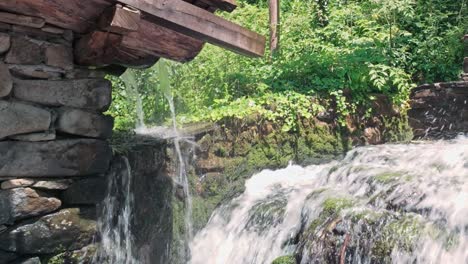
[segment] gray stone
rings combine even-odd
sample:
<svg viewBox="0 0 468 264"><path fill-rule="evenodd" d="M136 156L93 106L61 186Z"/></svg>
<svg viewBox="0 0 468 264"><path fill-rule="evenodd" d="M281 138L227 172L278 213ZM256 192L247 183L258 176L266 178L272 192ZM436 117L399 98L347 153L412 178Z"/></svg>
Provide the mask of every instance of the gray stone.
<svg viewBox="0 0 468 264"><path fill-rule="evenodd" d="M107 142L99 140L87 139L70 139L45 142L30 142L8 141L0 142L0 178L5 177L63 177L91 175L105 173L108 169L112 154L111 148Z"/></svg>
<svg viewBox="0 0 468 264"><path fill-rule="evenodd" d="M56 139L56 135L54 130L50 130L52 131L41 132L39 133L21 134L23 135L10 136L9 138L20 141L38 142L45 141L49 141L54 140Z"/></svg>
<svg viewBox="0 0 468 264"><path fill-rule="evenodd" d="M56 198L50 197L36 191L30 188L17 188L9 190L0 190L0 224L12 224L14 221L44 214L52 212L58 209L61 205L61 201Z"/></svg>
<svg viewBox="0 0 468 264"><path fill-rule="evenodd" d="M27 104L17 102L1 101L0 99L0 139L8 136L28 133L48 130L51 123L51 114L49 111Z"/></svg>
<svg viewBox="0 0 468 264"><path fill-rule="evenodd" d="M11 264L41 264L41 262L39 258L40 257L36 257L32 258L28 258L30 259L16 261L13 263Z"/></svg>
<svg viewBox="0 0 468 264"><path fill-rule="evenodd" d="M27 65L13 64L9 64L8 66L12 74L23 78L44 79L60 79L65 70L57 68L44 65Z"/></svg>
<svg viewBox="0 0 468 264"><path fill-rule="evenodd" d="M468 73L468 57L465 57L464 60L463 67L464 73Z"/></svg>
<svg viewBox="0 0 468 264"><path fill-rule="evenodd" d="M73 69L74 65L73 60L73 54L72 47L68 47L64 45L52 44L53 45L48 45L45 50L45 63L50 66L58 67L64 69L69 70Z"/></svg>
<svg viewBox="0 0 468 264"><path fill-rule="evenodd" d="M1 183L1 189L5 190L10 189L18 188L23 187L28 187L34 184L35 182L34 180L28 179L10 179L12 180L8 180Z"/></svg>
<svg viewBox="0 0 468 264"><path fill-rule="evenodd" d="M1 233L7 229L8 228L4 225L0 225L0 233Z"/></svg>
<svg viewBox="0 0 468 264"><path fill-rule="evenodd" d="M9 50L10 46L10 37L9 35L4 33L0 33L0 54L2 54Z"/></svg>
<svg viewBox="0 0 468 264"><path fill-rule="evenodd" d="M0 63L0 98L8 96L11 92L13 85L12 77L11 76L10 72L7 66L1 62Z"/></svg>
<svg viewBox="0 0 468 264"><path fill-rule="evenodd" d="M51 254L83 248L91 242L96 232L95 208L73 208L69 209L64 209L56 213L44 216L38 219L19 224L0 234L0 249L21 254Z"/></svg>
<svg viewBox="0 0 468 264"><path fill-rule="evenodd" d="M100 79L82 79L78 80L55 81L35 80L15 80L14 83L13 93L14 97L23 100L51 106L66 106L103 111L107 110L111 102L111 84L108 80Z"/></svg>
<svg viewBox="0 0 468 264"><path fill-rule="evenodd" d="M59 115L57 123L57 130L66 133L88 137L99 138L109 138L112 134L113 123L113 119L111 116L107 116L100 114L92 113L77 109L66 108L59 110Z"/></svg>
<svg viewBox="0 0 468 264"><path fill-rule="evenodd" d="M43 62L44 58L40 43L29 38L25 37L13 37L11 40L11 46L5 58L5 62L11 64L40 64Z"/></svg>
<svg viewBox="0 0 468 264"><path fill-rule="evenodd" d="M101 79L105 77L106 75L107 74L103 71L97 70L84 69L80 68L75 68L74 70L68 71L67 72L64 76L68 79L89 79L87 78Z"/></svg>
<svg viewBox="0 0 468 264"><path fill-rule="evenodd" d="M0 250L0 263L2 264L7 263L11 263L11 261L13 261L19 258L20 257L16 254L12 252L9 252Z"/></svg>
<svg viewBox="0 0 468 264"><path fill-rule="evenodd" d="M63 192L61 198L65 204L74 205L91 205L100 203L105 197L107 188L107 182L106 177L97 177L93 178L84 179L74 182L67 190Z"/></svg>
<svg viewBox="0 0 468 264"><path fill-rule="evenodd" d="M43 181L39 181L33 184L32 187L37 189L56 190L64 190L68 189L72 182L71 180L65 179L63 180L53 180Z"/></svg>

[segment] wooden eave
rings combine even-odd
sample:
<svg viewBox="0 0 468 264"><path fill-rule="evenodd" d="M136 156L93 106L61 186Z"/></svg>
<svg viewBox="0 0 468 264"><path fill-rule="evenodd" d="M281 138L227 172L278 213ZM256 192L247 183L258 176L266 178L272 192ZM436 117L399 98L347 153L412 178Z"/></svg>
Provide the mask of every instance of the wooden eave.
<svg viewBox="0 0 468 264"><path fill-rule="evenodd" d="M92 66L103 66L113 64L136 67L146 67L151 65L161 57L183 62L193 59L201 50L205 42L211 43L244 55L258 57L264 55L265 38L258 34L217 16L213 12L219 10L231 12L236 8L236 0L81 0L1 0L0 5L0 11L6 11L14 13L42 18L47 24L71 30L75 33L76 42L75 47L75 58L77 63Z"/></svg>

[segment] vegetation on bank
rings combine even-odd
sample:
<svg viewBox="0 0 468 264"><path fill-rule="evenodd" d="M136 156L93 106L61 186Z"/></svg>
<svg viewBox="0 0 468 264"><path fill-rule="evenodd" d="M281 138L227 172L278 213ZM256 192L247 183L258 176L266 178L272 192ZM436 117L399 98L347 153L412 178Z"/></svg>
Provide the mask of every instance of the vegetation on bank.
<svg viewBox="0 0 468 264"><path fill-rule="evenodd" d="M346 116L355 113L358 108L367 109L360 115L371 115L370 103L377 93L388 95L398 110L405 110L410 88L422 83L456 79L460 72L463 53L461 38L468 28L467 2L455 0L292 0L281 2L281 36L280 51L271 61L268 54L262 59L247 58L207 44L198 57L186 64L168 63L171 86L180 122L217 121L227 118L244 118L254 116L258 119L281 123L283 131L297 131L299 119L313 117L331 107L337 111L336 119L343 124ZM121 80L114 78L114 100L110 113L116 117L116 129L133 128L136 122L137 95L141 95L145 122L161 125L170 116L168 104L159 81L157 67L146 70L135 70L137 85L129 90ZM222 15L264 35L268 36L268 9L266 0L240 0L238 9L232 13Z"/></svg>

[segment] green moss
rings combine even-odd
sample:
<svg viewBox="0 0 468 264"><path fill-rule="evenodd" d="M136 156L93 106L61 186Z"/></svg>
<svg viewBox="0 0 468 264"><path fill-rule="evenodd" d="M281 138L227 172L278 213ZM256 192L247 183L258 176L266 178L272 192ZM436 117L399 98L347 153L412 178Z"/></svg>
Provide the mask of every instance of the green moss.
<svg viewBox="0 0 468 264"><path fill-rule="evenodd" d="M349 208L355 204L356 203L352 200L345 198L329 198L324 201L322 205L323 207L323 212L329 215L338 213L342 210L346 208Z"/></svg>
<svg viewBox="0 0 468 264"><path fill-rule="evenodd" d="M383 137L385 142L407 142L411 141L414 137L413 131L409 124L407 115L404 115L400 117L383 118L384 124L385 129L383 133Z"/></svg>
<svg viewBox="0 0 468 264"><path fill-rule="evenodd" d="M382 173L375 176L372 178L375 180L379 183L383 184L387 184L398 180L399 178L403 176L403 174L399 172L384 172L386 173Z"/></svg>
<svg viewBox="0 0 468 264"><path fill-rule="evenodd" d="M272 264L295 264L296 262L294 256L288 255L287 256L283 256L279 257L274 260L273 260Z"/></svg>

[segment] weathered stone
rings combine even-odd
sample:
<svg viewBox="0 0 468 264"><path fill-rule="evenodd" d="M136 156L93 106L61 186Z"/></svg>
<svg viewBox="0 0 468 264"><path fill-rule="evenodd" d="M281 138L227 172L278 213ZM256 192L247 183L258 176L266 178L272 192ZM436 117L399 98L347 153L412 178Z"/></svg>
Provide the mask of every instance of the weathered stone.
<svg viewBox="0 0 468 264"><path fill-rule="evenodd" d="M40 28L44 26L45 24L45 20L41 18L14 14L12 13L0 12L0 21L3 22L11 24L27 26L28 27L36 28Z"/></svg>
<svg viewBox="0 0 468 264"><path fill-rule="evenodd" d="M34 133L18 135L9 137L11 139L21 141L35 142L48 141L55 140L56 136L55 132L54 130L50 130L52 131L48 131L39 133Z"/></svg>
<svg viewBox="0 0 468 264"><path fill-rule="evenodd" d="M109 138L112 134L113 123L113 119L111 116L107 116L100 114L92 113L77 109L68 108L64 108L59 111L59 115L57 123L57 130L63 132L71 134L89 137L98 138Z"/></svg>
<svg viewBox="0 0 468 264"><path fill-rule="evenodd" d="M468 57L465 57L464 60L463 69L464 73L468 73Z"/></svg>
<svg viewBox="0 0 468 264"><path fill-rule="evenodd" d="M81 79L79 80L55 81L33 80L15 80L14 83L13 94L15 98L51 106L66 106L103 111L107 110L111 102L111 84L108 80L100 79Z"/></svg>
<svg viewBox="0 0 468 264"><path fill-rule="evenodd" d="M83 248L91 242L96 231L95 208L73 208L71 209L64 209L56 213L44 216L36 220L17 225L0 235L0 249L21 254L51 254Z"/></svg>
<svg viewBox="0 0 468 264"><path fill-rule="evenodd" d="M89 178L77 181L72 184L67 190L63 192L61 198L65 204L74 205L91 205L100 203L105 197L107 188L107 184L106 177L96 177L94 178Z"/></svg>
<svg viewBox="0 0 468 264"><path fill-rule="evenodd" d="M382 138L381 133L378 128L372 127L367 127L369 128L365 128L364 131L363 135L365 139L365 141L369 144L377 144L382 143Z"/></svg>
<svg viewBox="0 0 468 264"><path fill-rule="evenodd" d="M28 258L30 259L16 261L13 263L11 264L41 264L41 262L39 258L40 257L36 257L32 258Z"/></svg>
<svg viewBox="0 0 468 264"><path fill-rule="evenodd" d="M49 111L37 107L22 103L17 102L1 101L0 99L0 139L8 136L48 130L51 123L51 115Z"/></svg>
<svg viewBox="0 0 468 264"><path fill-rule="evenodd" d="M0 263L4 264L5 263L10 263L10 262L15 260L19 258L20 257L16 254L12 252L9 252L0 250Z"/></svg>
<svg viewBox="0 0 468 264"><path fill-rule="evenodd" d="M2 224L6 223L11 224L15 221L26 218L45 214L57 210L61 205L61 201L55 198L46 196L30 188L17 188L9 190L0 190L0 223Z"/></svg>
<svg viewBox="0 0 468 264"><path fill-rule="evenodd" d="M30 142L8 141L0 142L0 177L64 177L89 175L105 173L107 170L112 156L112 152L108 143L104 141L89 139L72 139L68 140L61 140L46 142Z"/></svg>
<svg viewBox="0 0 468 264"><path fill-rule="evenodd" d="M41 44L36 41L30 39L26 37L13 37L11 40L11 45L10 49L5 58L5 62L11 64L41 64L44 58L43 53L41 48Z"/></svg>
<svg viewBox="0 0 468 264"><path fill-rule="evenodd" d="M103 71L98 70L94 70L75 68L76 69L67 72L65 76L68 79L85 79L90 78L94 79L98 78L101 79L105 77L106 75L107 74Z"/></svg>
<svg viewBox="0 0 468 264"><path fill-rule="evenodd" d="M11 25L6 23L0 22L0 30L5 31L10 31L11 29Z"/></svg>
<svg viewBox="0 0 468 264"><path fill-rule="evenodd" d="M57 67L64 69L69 70L73 69L73 54L72 47L68 47L63 45L53 44L47 46L45 52L45 61L47 65Z"/></svg>
<svg viewBox="0 0 468 264"><path fill-rule="evenodd" d="M4 225L0 225L0 233L1 233L7 229L8 228Z"/></svg>
<svg viewBox="0 0 468 264"><path fill-rule="evenodd" d="M72 182L71 180L66 179L64 180L57 180L39 181L33 184L32 187L37 189L56 190L64 190L68 189Z"/></svg>
<svg viewBox="0 0 468 264"><path fill-rule="evenodd" d="M9 35L4 33L0 33L0 54L2 54L9 50L10 46L10 37Z"/></svg>
<svg viewBox="0 0 468 264"><path fill-rule="evenodd" d="M34 180L28 179L10 179L12 180L8 180L1 183L1 189L7 190L5 189L11 189L23 187L28 187L34 184L35 182Z"/></svg>
<svg viewBox="0 0 468 264"><path fill-rule="evenodd" d="M49 33L58 34L64 34L65 30L61 28L56 27L49 25L47 25L43 27L42 26L41 30Z"/></svg>
<svg viewBox="0 0 468 264"><path fill-rule="evenodd" d="M24 78L45 79L60 79L64 70L58 68L41 65L27 65L9 64L8 66L12 74L16 76Z"/></svg>
<svg viewBox="0 0 468 264"><path fill-rule="evenodd" d="M9 95L12 89L13 85L12 76L11 78L10 72L7 66L1 62L0 63L0 98L5 97Z"/></svg>

